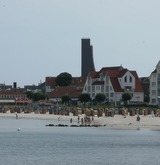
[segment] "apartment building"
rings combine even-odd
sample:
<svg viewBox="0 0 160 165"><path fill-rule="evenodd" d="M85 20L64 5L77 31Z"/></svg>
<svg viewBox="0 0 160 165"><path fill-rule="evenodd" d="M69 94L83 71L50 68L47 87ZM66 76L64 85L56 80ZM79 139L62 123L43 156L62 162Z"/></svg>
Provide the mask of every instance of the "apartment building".
<svg viewBox="0 0 160 165"><path fill-rule="evenodd" d="M150 80L150 89L149 87L150 91L150 100L149 104L152 105L156 105L160 106L160 61L159 61L155 68L155 70L151 73L149 78Z"/></svg>

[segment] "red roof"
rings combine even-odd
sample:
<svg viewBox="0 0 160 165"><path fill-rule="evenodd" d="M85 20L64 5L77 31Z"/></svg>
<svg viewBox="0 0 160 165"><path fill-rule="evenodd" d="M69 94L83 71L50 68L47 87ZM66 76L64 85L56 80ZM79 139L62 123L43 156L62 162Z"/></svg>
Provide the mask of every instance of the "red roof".
<svg viewBox="0 0 160 165"><path fill-rule="evenodd" d="M72 86L83 87L85 83L86 79L86 77L72 77ZM56 77L46 77L46 81L45 79L46 83L45 81L46 85L46 86L50 86L52 88L50 89L55 89L56 85L56 81L55 83Z"/></svg>
<svg viewBox="0 0 160 165"><path fill-rule="evenodd" d="M56 77L46 77L45 84L46 82L46 86L50 86L53 90L54 89L56 85L55 81Z"/></svg>
<svg viewBox="0 0 160 165"><path fill-rule="evenodd" d="M143 92L143 89L141 85L140 80L136 72L137 71L130 71L128 69L124 68L121 66L118 66L114 67L103 67L99 72L95 72L93 71L89 73L90 75L93 79L95 78L99 78L101 73L107 73L109 76L113 87L116 92L122 92L125 90L123 89L122 89L119 83L118 78L119 78L126 74L127 71L128 73L128 70L135 78L135 92ZM102 81L96 81L91 85L99 85L103 84Z"/></svg>
<svg viewBox="0 0 160 165"><path fill-rule="evenodd" d="M115 92L123 92L125 90L121 88L119 83L118 80L119 79L114 78L110 78L111 82Z"/></svg>
<svg viewBox="0 0 160 165"><path fill-rule="evenodd" d="M93 71L89 72L90 76L93 78L99 78L99 72L98 72Z"/></svg>
<svg viewBox="0 0 160 165"><path fill-rule="evenodd" d="M78 98L81 93L82 93L82 89L77 89L77 87L73 87L72 85L72 87L68 86L69 87L59 87L57 88L49 94L49 98L60 98L65 95L67 94L71 97L74 98Z"/></svg>
<svg viewBox="0 0 160 165"><path fill-rule="evenodd" d="M0 90L0 95L26 95L24 92L18 89L13 89L15 90Z"/></svg>

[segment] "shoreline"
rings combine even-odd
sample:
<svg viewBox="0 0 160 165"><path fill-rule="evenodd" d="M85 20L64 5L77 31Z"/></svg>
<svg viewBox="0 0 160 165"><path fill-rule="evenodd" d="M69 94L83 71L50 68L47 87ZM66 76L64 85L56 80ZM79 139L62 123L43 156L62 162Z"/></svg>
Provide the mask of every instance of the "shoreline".
<svg viewBox="0 0 160 165"><path fill-rule="evenodd" d="M130 129L147 128L156 130L160 130L160 117L153 117L150 115L144 116L140 116L141 119L140 122L137 122L136 119L137 116L129 116L129 115L125 117L121 115L116 115L113 117L108 117L104 116L100 117L95 116L94 119L90 124L93 125L95 124L103 126L103 127L121 129ZM5 113L0 113L0 119L3 118L15 118L16 120L16 114L18 115L18 119L34 119L49 120L64 121L68 121L69 124L71 117L74 124L76 121L78 124L78 116L74 116L70 115L71 116L59 115L50 114L48 113L44 114L28 113L12 113L9 112ZM84 115L79 115L80 119L85 117L84 116Z"/></svg>

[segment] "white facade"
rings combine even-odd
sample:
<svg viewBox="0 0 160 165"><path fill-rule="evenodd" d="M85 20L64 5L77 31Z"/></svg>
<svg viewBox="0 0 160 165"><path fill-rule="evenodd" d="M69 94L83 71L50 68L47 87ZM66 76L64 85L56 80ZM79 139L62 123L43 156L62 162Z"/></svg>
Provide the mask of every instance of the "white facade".
<svg viewBox="0 0 160 165"><path fill-rule="evenodd" d="M150 78L150 100L149 104L152 105L157 105L159 104L160 92L160 60L156 66L155 70L151 73Z"/></svg>
<svg viewBox="0 0 160 165"><path fill-rule="evenodd" d="M105 94L106 98L107 101L116 103L115 104L115 105L122 100L122 94L125 92L130 92L132 96L132 99L129 101L138 102L143 102L144 100L144 95L143 91L136 91L136 79L134 75L129 71L126 71L125 73L118 77L114 77L114 76L108 74L108 72L104 73L98 73L97 71L98 76L94 77L89 73L84 86L82 93L88 93L93 100L97 94L101 93Z"/></svg>
<svg viewBox="0 0 160 165"><path fill-rule="evenodd" d="M46 86L45 89L46 93L49 93L53 91L54 89L51 88L51 86Z"/></svg>

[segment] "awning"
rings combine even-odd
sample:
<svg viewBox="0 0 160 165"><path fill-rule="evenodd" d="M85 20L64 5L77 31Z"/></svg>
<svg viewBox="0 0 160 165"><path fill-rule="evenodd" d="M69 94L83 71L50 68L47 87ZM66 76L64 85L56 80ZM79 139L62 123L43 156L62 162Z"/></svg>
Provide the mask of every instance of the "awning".
<svg viewBox="0 0 160 165"><path fill-rule="evenodd" d="M4 99L2 100L0 100L0 103L15 103L15 100L12 100L8 99L10 100Z"/></svg>

